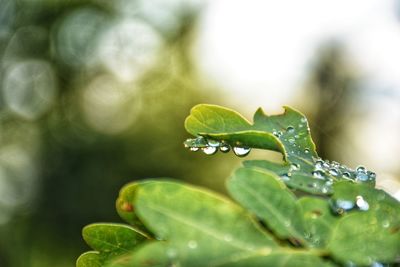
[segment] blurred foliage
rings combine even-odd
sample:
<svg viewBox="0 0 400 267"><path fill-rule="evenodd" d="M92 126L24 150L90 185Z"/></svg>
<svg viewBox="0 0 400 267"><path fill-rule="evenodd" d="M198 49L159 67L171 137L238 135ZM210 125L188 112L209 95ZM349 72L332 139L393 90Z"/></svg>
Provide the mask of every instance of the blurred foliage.
<svg viewBox="0 0 400 267"><path fill-rule="evenodd" d="M313 100L316 106L310 117L313 133L319 153L322 158L329 158L337 160L342 160L339 155L335 154L334 147L338 145L338 140L342 135L346 125L350 123L353 117L348 114L354 111L352 104L359 93L360 80L355 69L350 62L348 62L343 48L339 42L333 42L322 47L318 53L316 60L311 70L309 80L306 84L307 91Z"/></svg>
<svg viewBox="0 0 400 267"><path fill-rule="evenodd" d="M219 96L214 88L206 88L199 81L189 55L190 46L198 12L202 7L196 2L172 1L168 4L157 1L24 1L0 0L0 55L2 59L0 73L2 94L0 98L0 193L0 220L0 267L53 266L71 266L84 246L80 238L81 227L90 222L116 219L113 203L120 187L127 182L138 178L164 176L183 178L218 190L222 188L223 181L214 177L225 177L232 167L229 163L223 166L205 160L204 156L188 157L180 142L186 138L182 122L190 107L197 103L210 101L208 95ZM156 5L165 5L160 10Z"/></svg>

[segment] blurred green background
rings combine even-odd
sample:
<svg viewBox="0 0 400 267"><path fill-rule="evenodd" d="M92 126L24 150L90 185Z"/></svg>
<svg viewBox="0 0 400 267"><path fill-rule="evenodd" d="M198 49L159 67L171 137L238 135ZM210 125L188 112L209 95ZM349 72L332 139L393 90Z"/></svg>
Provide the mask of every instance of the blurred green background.
<svg viewBox="0 0 400 267"><path fill-rule="evenodd" d="M262 6L263 1L231 3L227 1L129 0L108 1L104 0L0 0L0 267L22 267L73 266L78 255L87 249L80 235L82 226L93 222L120 221L114 209L114 203L121 186L130 181L150 177L172 177L213 189L224 193L224 180L241 161L231 154L208 157L199 153L189 153L181 144L187 137L182 124L192 106L199 103L211 103L229 106L250 116L260 104L269 112L280 112L279 106L289 104L303 111L309 118L321 157L343 162L352 166L362 163L378 172L378 185L400 198L399 166L394 155L400 151L400 104L398 79L388 86L386 80L372 79L360 63L349 55L346 41L335 35L315 39L304 65L299 64L296 58L289 58L285 39L275 39L274 35L295 36L302 24L289 16L293 7ZM261 80L274 77L275 73L287 69L301 74L290 90L282 84ZM387 5L394 19L390 33L400 36L400 22L396 21L399 12L396 5ZM275 25L261 19L268 8L288 22L288 26L281 21ZM249 157L278 156L254 150ZM306 0L303 7L312 7L316 2ZM388 54L398 64L398 54ZM368 25L363 25L358 31L368 30ZM291 78L282 71L285 82ZM369 1L372 11L376 1ZM255 35L248 35L254 25ZM294 46L301 47L300 37ZM271 65L253 63L268 61Z"/></svg>

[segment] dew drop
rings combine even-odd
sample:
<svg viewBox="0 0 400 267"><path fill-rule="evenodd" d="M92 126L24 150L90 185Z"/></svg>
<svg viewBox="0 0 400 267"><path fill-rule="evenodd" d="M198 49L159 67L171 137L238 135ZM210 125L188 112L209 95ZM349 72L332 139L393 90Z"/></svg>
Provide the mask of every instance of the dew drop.
<svg viewBox="0 0 400 267"><path fill-rule="evenodd" d="M324 186L324 187L321 188L321 190L323 194L327 194L329 192L329 188Z"/></svg>
<svg viewBox="0 0 400 267"><path fill-rule="evenodd" d="M233 147L233 151L235 155L239 157L243 157L249 154L251 149L252 148L242 147Z"/></svg>
<svg viewBox="0 0 400 267"><path fill-rule="evenodd" d="M304 153L308 154L310 151L307 147L304 151Z"/></svg>
<svg viewBox="0 0 400 267"><path fill-rule="evenodd" d="M302 123L306 123L307 121L307 119L303 117L302 116L301 121Z"/></svg>
<svg viewBox="0 0 400 267"><path fill-rule="evenodd" d="M338 170L335 168L331 168L329 171L330 174L334 176L338 176L339 174Z"/></svg>
<svg viewBox="0 0 400 267"><path fill-rule="evenodd" d="M295 143L295 139L293 138L289 138L288 141L290 144L294 144Z"/></svg>
<svg viewBox="0 0 400 267"><path fill-rule="evenodd" d="M299 138L299 135L296 135L294 136L296 140L297 139Z"/></svg>
<svg viewBox="0 0 400 267"><path fill-rule="evenodd" d="M283 181L290 181L290 176L287 174L283 174L285 175L280 176Z"/></svg>
<svg viewBox="0 0 400 267"><path fill-rule="evenodd" d="M207 140L208 146L213 147L218 147L220 146L220 142L219 141L210 139L211 140Z"/></svg>
<svg viewBox="0 0 400 267"><path fill-rule="evenodd" d="M294 133L295 130L293 126L288 126L286 130L288 133Z"/></svg>
<svg viewBox="0 0 400 267"><path fill-rule="evenodd" d="M216 153L217 151L217 147L213 147L210 146L202 148L202 150L205 154L210 155L212 155Z"/></svg>
<svg viewBox="0 0 400 267"><path fill-rule="evenodd" d="M357 172L361 172L366 173L366 170L364 166L361 165L357 167L356 170Z"/></svg>
<svg viewBox="0 0 400 267"><path fill-rule="evenodd" d="M300 165L296 163L291 163L290 168L292 170L299 170L300 169Z"/></svg>
<svg viewBox="0 0 400 267"><path fill-rule="evenodd" d="M365 211L369 209L369 205L367 201L366 202L362 196L357 196L356 199L356 204L359 208L361 210Z"/></svg>
<svg viewBox="0 0 400 267"><path fill-rule="evenodd" d="M347 200L342 200L338 199L340 200L336 200L336 206L341 209L345 210L349 210L353 208L354 206L354 202Z"/></svg>
<svg viewBox="0 0 400 267"><path fill-rule="evenodd" d="M368 178L369 178L367 173L361 172L357 172L356 175L356 180L359 181L364 182L368 180Z"/></svg>
<svg viewBox="0 0 400 267"><path fill-rule="evenodd" d="M220 147L220 151L224 153L226 153L230 151L230 149L229 145L223 145Z"/></svg>
<svg viewBox="0 0 400 267"><path fill-rule="evenodd" d="M346 179L349 179L351 176L352 175L348 172L343 172L342 177Z"/></svg>
<svg viewBox="0 0 400 267"><path fill-rule="evenodd" d="M193 152L195 152L199 150L199 148L197 147L190 147L189 150Z"/></svg>
<svg viewBox="0 0 400 267"><path fill-rule="evenodd" d="M317 159L319 160L316 160L314 167L315 167L315 170L322 170L323 168L324 161L321 160L321 159Z"/></svg>
<svg viewBox="0 0 400 267"><path fill-rule="evenodd" d="M323 172L320 170L315 170L317 171L313 171L312 174L314 178L320 179L324 179L325 177L324 172Z"/></svg>
<svg viewBox="0 0 400 267"><path fill-rule="evenodd" d="M188 243L188 247L191 249L196 249L198 245L196 241L192 240L191 239Z"/></svg>

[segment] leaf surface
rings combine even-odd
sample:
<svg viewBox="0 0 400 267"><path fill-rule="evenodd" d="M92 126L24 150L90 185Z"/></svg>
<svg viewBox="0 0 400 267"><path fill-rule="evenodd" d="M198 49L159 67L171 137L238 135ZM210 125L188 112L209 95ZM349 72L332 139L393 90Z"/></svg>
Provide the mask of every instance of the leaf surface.
<svg viewBox="0 0 400 267"><path fill-rule="evenodd" d="M235 254L241 251L250 251L262 249L271 249L277 246L276 242L256 224L246 211L224 197L206 190L176 182L158 181L141 185L137 192L136 201L137 213L139 217L158 239L168 241L172 249L176 250L183 267L190 261L192 267L195 262L202 263Z"/></svg>
<svg viewBox="0 0 400 267"><path fill-rule="evenodd" d="M103 261L98 251L88 251L79 256L79 257L76 262L76 267L102 267Z"/></svg>
<svg viewBox="0 0 400 267"><path fill-rule="evenodd" d="M303 216L307 230L311 235L310 239L313 246L322 248L325 247L333 229L339 218L332 213L330 206L327 200L325 199L314 197L303 197L297 201L302 208Z"/></svg>
<svg viewBox="0 0 400 267"><path fill-rule="evenodd" d="M239 168L228 181L228 189L231 195L242 205L254 213L267 224L272 231L276 233L279 238L285 239L294 238L306 244L305 236L306 234L301 208L292 192L287 189L284 183L279 180L279 177L272 173L261 169L243 168Z"/></svg>

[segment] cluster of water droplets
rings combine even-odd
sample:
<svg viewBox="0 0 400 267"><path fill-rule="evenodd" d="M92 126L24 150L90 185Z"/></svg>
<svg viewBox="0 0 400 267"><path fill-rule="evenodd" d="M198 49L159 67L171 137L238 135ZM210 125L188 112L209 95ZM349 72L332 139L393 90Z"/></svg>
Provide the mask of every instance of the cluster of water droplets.
<svg viewBox="0 0 400 267"><path fill-rule="evenodd" d="M346 166L334 161L330 162L327 160L323 160L318 158L314 160L314 169L312 172L313 177L319 179L331 179L333 178L337 180L349 180L360 183L375 183L376 178L376 174L373 172L368 170L363 166L359 166L354 170Z"/></svg>
<svg viewBox="0 0 400 267"><path fill-rule="evenodd" d="M211 139L207 139L204 137L200 136L194 139L188 139L184 142L184 146L191 151L195 152L200 150L204 153L208 155L212 155L218 152L218 150L224 153L228 153L231 149L236 156L241 157L247 156L251 152L251 148L238 145L232 147L224 141L220 141Z"/></svg>

